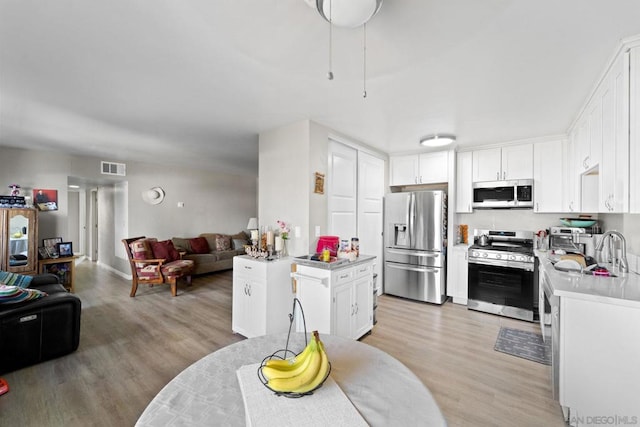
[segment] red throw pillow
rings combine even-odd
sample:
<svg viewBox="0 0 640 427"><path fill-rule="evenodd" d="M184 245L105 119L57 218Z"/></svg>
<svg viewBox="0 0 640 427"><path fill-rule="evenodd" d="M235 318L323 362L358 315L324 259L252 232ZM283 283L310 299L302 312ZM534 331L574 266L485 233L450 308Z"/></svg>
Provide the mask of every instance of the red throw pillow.
<svg viewBox="0 0 640 427"><path fill-rule="evenodd" d="M210 249L207 241L206 238L202 237L198 237L196 238L192 238L189 240L191 247L192 251L197 254L206 254L210 252Z"/></svg>
<svg viewBox="0 0 640 427"><path fill-rule="evenodd" d="M151 242L151 247L153 252L154 258L159 259L164 259L168 262L174 261L180 259L180 254L175 248L171 240L164 240L166 241Z"/></svg>

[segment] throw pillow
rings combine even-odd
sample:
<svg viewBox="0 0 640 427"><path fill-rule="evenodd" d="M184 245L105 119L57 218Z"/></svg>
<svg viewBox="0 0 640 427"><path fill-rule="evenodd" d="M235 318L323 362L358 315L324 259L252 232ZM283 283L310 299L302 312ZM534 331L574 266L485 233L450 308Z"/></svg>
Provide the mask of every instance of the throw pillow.
<svg viewBox="0 0 640 427"><path fill-rule="evenodd" d="M18 303L26 301L38 299L48 295L47 293L36 289L22 288L16 286L0 285L0 304L7 304Z"/></svg>
<svg viewBox="0 0 640 427"><path fill-rule="evenodd" d="M216 250L219 251L226 251L230 250L231 246L230 237L228 236L217 236L216 239Z"/></svg>
<svg viewBox="0 0 640 427"><path fill-rule="evenodd" d="M190 239L186 238L173 237L172 240L173 244L176 249L176 250L186 252L187 254L192 253L193 253L193 251L190 244Z"/></svg>
<svg viewBox="0 0 640 427"><path fill-rule="evenodd" d="M153 259L154 257L153 252L151 248L151 243L158 240L154 238L149 239L145 238L144 239L140 239L133 242L130 245L132 256L134 260L138 260Z"/></svg>
<svg viewBox="0 0 640 427"><path fill-rule="evenodd" d="M161 241L151 242L151 246L153 254L153 258L159 259L163 259L167 262L174 261L180 259L180 254L175 248L171 240Z"/></svg>
<svg viewBox="0 0 640 427"><path fill-rule="evenodd" d="M189 240L193 253L198 254L206 254L210 252L210 249L207 241L206 238L202 237L196 237Z"/></svg>
<svg viewBox="0 0 640 427"><path fill-rule="evenodd" d="M4 284L12 286L16 286L22 288L27 288L30 283L32 279L32 276L28 276L10 272L0 271L0 284Z"/></svg>
<svg viewBox="0 0 640 427"><path fill-rule="evenodd" d="M236 250L244 250L244 246L248 244L248 242L247 240L239 239L233 239L233 249Z"/></svg>

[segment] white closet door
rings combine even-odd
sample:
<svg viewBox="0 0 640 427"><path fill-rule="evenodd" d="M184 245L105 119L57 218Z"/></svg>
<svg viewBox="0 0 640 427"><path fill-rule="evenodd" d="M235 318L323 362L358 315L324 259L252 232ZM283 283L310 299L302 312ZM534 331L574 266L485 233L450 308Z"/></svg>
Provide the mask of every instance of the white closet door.
<svg viewBox="0 0 640 427"><path fill-rule="evenodd" d="M334 141L330 141L329 150L328 201L329 216L328 227L329 235L339 236L343 240L356 236L357 228L357 150Z"/></svg>
<svg viewBox="0 0 640 427"><path fill-rule="evenodd" d="M383 213L384 177L385 161L363 152L359 152L358 159L358 231L357 236L360 241L360 253L377 256L374 272L378 274L377 288L381 288L381 273L383 254Z"/></svg>

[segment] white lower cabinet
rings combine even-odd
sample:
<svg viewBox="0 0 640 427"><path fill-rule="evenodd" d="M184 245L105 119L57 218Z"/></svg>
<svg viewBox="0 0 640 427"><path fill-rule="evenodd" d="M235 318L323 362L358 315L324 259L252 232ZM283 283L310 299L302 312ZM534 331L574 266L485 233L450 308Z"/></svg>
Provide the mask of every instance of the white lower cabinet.
<svg viewBox="0 0 640 427"><path fill-rule="evenodd" d="M619 417L615 425L636 424L640 419L640 370L636 368L640 357L640 342L637 338L640 327L640 309L630 306L618 305L567 297L560 297L560 333L559 398L571 425L614 424L611 417Z"/></svg>
<svg viewBox="0 0 640 427"><path fill-rule="evenodd" d="M468 298L468 246L463 244L452 246L447 261L447 296L451 297L454 303L466 305Z"/></svg>
<svg viewBox="0 0 640 427"><path fill-rule="evenodd" d="M304 311L307 332L317 330L321 333L341 336L354 339L358 339L370 331L373 326L373 261L375 257L354 266L343 267L333 271L298 264L296 273L297 287L297 296L300 301ZM302 332L305 328L300 315L297 319L297 331Z"/></svg>
<svg viewBox="0 0 640 427"><path fill-rule="evenodd" d="M294 294L290 282L291 258L269 261L260 260L247 256L235 256L233 264L232 331L249 338L263 335L289 331L289 314L292 310Z"/></svg>

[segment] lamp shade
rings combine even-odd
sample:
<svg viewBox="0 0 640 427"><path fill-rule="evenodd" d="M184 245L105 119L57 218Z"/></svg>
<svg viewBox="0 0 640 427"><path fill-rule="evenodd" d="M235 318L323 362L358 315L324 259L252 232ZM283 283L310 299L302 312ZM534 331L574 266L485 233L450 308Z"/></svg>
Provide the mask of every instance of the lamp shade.
<svg viewBox="0 0 640 427"><path fill-rule="evenodd" d="M249 220L247 227L248 230L254 230L259 228L258 226L258 222L257 218L253 217L252 216Z"/></svg>
<svg viewBox="0 0 640 427"><path fill-rule="evenodd" d="M361 26L369 21L378 11L382 3L382 0L316 0L316 6L318 11L324 19L339 27L355 28Z"/></svg>

